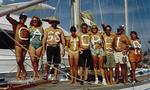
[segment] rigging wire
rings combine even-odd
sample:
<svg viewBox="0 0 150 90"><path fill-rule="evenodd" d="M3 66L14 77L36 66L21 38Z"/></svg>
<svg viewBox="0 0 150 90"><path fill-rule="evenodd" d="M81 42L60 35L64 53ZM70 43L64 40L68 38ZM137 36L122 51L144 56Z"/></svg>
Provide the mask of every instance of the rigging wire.
<svg viewBox="0 0 150 90"><path fill-rule="evenodd" d="M136 14L138 16L138 19L139 19L139 25L138 26L140 25L140 27L144 28L143 23L142 23L142 17L141 18L139 14ZM140 7L139 6L142 3L137 1L135 3L136 4L136 10L138 10L137 13L140 13L139 9L140 10ZM141 36L145 36L144 32L142 32L142 30L140 30L140 34L141 34ZM145 42L145 40L141 42L144 43L145 45L148 44ZM148 73L148 79L149 79L150 74ZM148 72L150 70L150 68L148 67ZM143 4L143 6L142 7L144 7L145 5ZM146 39L146 38L143 38ZM139 12L138 11L139 11Z"/></svg>
<svg viewBox="0 0 150 90"><path fill-rule="evenodd" d="M141 0L141 4L142 4L144 11L143 9L144 13L144 17L148 17L148 14L145 7L144 2L145 1ZM148 41L149 41L147 37L145 42L145 38L144 40L146 46L147 44L149 47ZM145 22L147 23L142 25L146 27L149 26L148 25L149 23ZM141 31L145 31L145 29L144 27L144 30ZM146 29L147 30L149 29L146 28ZM144 34L143 33L143 35L144 35Z"/></svg>
<svg viewBox="0 0 150 90"><path fill-rule="evenodd" d="M4 39L5 38L0 37L0 39L5 46L9 48L12 52L14 52L12 48L8 45ZM7 56L9 56L8 54Z"/></svg>
<svg viewBox="0 0 150 90"><path fill-rule="evenodd" d="M72 8L73 0L69 0L69 8L71 9L68 11L72 13ZM70 27L72 24L72 20L69 20ZM73 18L72 14L70 14L70 17Z"/></svg>
<svg viewBox="0 0 150 90"><path fill-rule="evenodd" d="M140 33L142 37L144 37L142 40L142 44L143 42L146 46L147 45L149 44L145 42L148 41L146 37L145 39L145 36L144 32L141 32L144 30L141 30L138 32ZM142 23L143 20L141 15L137 14L137 15L139 19L139 23L140 25L139 26L143 29L144 29L145 26L144 23ZM140 3L142 2L138 3L138 1L136 1L137 10L141 10L140 9L139 5L142 4ZM144 14L143 16L145 16L145 15L146 12L142 13ZM144 7L144 6L145 5L141 6ZM137 12L140 13L140 11ZM144 11L145 11L145 10L144 9Z"/></svg>
<svg viewBox="0 0 150 90"><path fill-rule="evenodd" d="M131 29L133 32L134 28L134 13L132 13L132 19L131 23L132 21L131 25Z"/></svg>
<svg viewBox="0 0 150 90"><path fill-rule="evenodd" d="M2 29L0 29L3 33L7 35L8 37L19 45L21 46L19 47L21 47L27 51L29 50L27 49L14 39L4 30ZM14 53L15 53L11 48L10 50ZM26 61L28 57L29 59L29 56L25 58ZM25 63L31 67L28 63L25 62ZM38 58L39 57L35 56L36 57ZM11 72L11 71L10 70L10 72Z"/></svg>
<svg viewBox="0 0 150 90"><path fill-rule="evenodd" d="M60 4L60 0L57 0L56 9L57 10L55 10L53 15L56 16L58 15L59 11Z"/></svg>
<svg viewBox="0 0 150 90"><path fill-rule="evenodd" d="M67 74L63 72L64 74ZM133 21L133 22L135 22ZM99 1L99 0L98 0ZM134 19L133 20L134 20ZM59 70L59 69L58 69Z"/></svg>
<svg viewBox="0 0 150 90"><path fill-rule="evenodd" d="M92 9L93 13L92 16L96 16L92 18L94 19L92 20L93 22L95 18L96 21L97 19L97 15L96 11L97 13L96 4L96 0L94 0L93 3L93 11Z"/></svg>
<svg viewBox="0 0 150 90"><path fill-rule="evenodd" d="M3 55L3 56L15 56L15 51L6 43L6 41L4 41L4 38L0 37L1 40L2 40L3 44L9 48L9 50L11 50L11 52L13 52L14 55ZM29 64L25 62L25 64L27 64L29 67L32 67ZM29 58L29 56L25 58L26 61ZM13 69L8 72L10 72L13 71ZM15 67L17 67L16 65ZM5 33L3 32L3 33ZM5 60L5 61L7 61ZM11 37L11 36L10 37ZM2 54L1 55L2 55Z"/></svg>
<svg viewBox="0 0 150 90"><path fill-rule="evenodd" d="M112 6L112 23L113 21L112 26L114 30L115 23L114 25L114 22L115 14L114 10L115 6L114 8L114 2L115 1L111 0ZM115 29L114 31L116 31Z"/></svg>
<svg viewBox="0 0 150 90"><path fill-rule="evenodd" d="M103 14L102 7L100 6L102 6L100 1L102 0L98 0L98 4L100 13L100 20L102 24L104 23L103 18Z"/></svg>
<svg viewBox="0 0 150 90"><path fill-rule="evenodd" d="M27 49L14 39L4 30L2 29L0 29L3 33L4 31L4 35L5 34L11 39L14 41L24 49L27 51L29 51ZM87 82L84 80L82 80L73 76L72 76L68 73L65 72L60 69L58 69L54 67L51 67L61 72L65 75L67 75L76 79L83 82ZM35 57L39 58L39 57L35 55ZM47 65L52 66L50 64ZM89 82L89 84L93 84L91 83ZM13 67L12 70L14 69ZM41 60L40 58L39 60Z"/></svg>
<svg viewBox="0 0 150 90"><path fill-rule="evenodd" d="M140 2L142 4L144 11L143 9L144 13L144 17L148 17L148 13L146 11L145 5L143 0ZM146 38L146 42L144 38L145 45L149 46L148 40L149 41L147 37ZM150 73L148 73L148 81L150 78ZM146 28L148 23L146 22L147 23L142 26L146 26ZM150 66L148 66L148 70L150 71ZM143 33L142 37L143 35L145 36L147 35L145 35ZM146 30L148 30L147 28ZM149 48L149 47L148 46L148 48Z"/></svg>

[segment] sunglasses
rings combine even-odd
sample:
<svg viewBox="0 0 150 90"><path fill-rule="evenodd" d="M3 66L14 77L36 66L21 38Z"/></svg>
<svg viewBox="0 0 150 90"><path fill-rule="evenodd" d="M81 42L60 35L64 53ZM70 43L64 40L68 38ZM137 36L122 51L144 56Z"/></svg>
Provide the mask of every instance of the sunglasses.
<svg viewBox="0 0 150 90"><path fill-rule="evenodd" d="M32 20L32 22L38 22L38 20Z"/></svg>
<svg viewBox="0 0 150 90"><path fill-rule="evenodd" d="M91 28L93 29L97 29L96 26L95 28Z"/></svg>
<svg viewBox="0 0 150 90"><path fill-rule="evenodd" d="M111 31L111 29L105 29L105 31Z"/></svg>
<svg viewBox="0 0 150 90"><path fill-rule="evenodd" d="M83 26L80 28L87 28L87 26Z"/></svg>
<svg viewBox="0 0 150 90"><path fill-rule="evenodd" d="M28 19L24 18L19 19L22 20L26 21Z"/></svg>

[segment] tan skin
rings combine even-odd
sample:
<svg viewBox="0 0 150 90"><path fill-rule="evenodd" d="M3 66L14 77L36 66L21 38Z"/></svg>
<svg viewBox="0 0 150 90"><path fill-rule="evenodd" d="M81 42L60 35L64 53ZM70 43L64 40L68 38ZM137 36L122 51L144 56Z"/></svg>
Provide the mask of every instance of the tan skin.
<svg viewBox="0 0 150 90"><path fill-rule="evenodd" d="M33 79L36 80L40 79L41 78L38 70L39 66L39 58L40 58L42 54L43 46L42 45L36 49L30 44L29 47L29 54L31 58L32 65L33 69ZM39 18L37 17L33 17L32 19L33 23L32 21L32 27L37 28L37 30L40 26L39 27L38 22ZM36 29L35 28L35 30L36 30ZM42 41L41 40L41 42L42 42Z"/></svg>
<svg viewBox="0 0 150 90"><path fill-rule="evenodd" d="M105 77L106 81L109 86L109 84L112 85L113 83L113 68L111 67L109 67L109 71L108 72L108 68L105 67L104 69ZM107 36L111 36L111 31L109 27L107 27L105 31L105 32ZM110 78L110 79L109 80L109 78Z"/></svg>
<svg viewBox="0 0 150 90"><path fill-rule="evenodd" d="M125 35L124 34L124 30L120 30L119 32L118 30L117 36L116 38L115 36L114 42L116 43L113 44L116 52L122 52L125 56L126 54L127 53L129 49L128 46L130 46L130 42L127 36ZM119 66L121 66L121 73L123 80L124 83L127 83L127 77L126 72L127 74L126 64L124 64L116 63L115 74L116 72L116 76L115 80L116 78L116 83L120 82L119 81L119 74L120 70L119 72ZM117 47L117 44L116 46L117 41L117 37L121 37L120 38L120 41Z"/></svg>
<svg viewBox="0 0 150 90"><path fill-rule="evenodd" d="M17 68L16 79L16 80L20 80L23 79L23 80L27 78L27 73L25 69L24 64L23 64L25 59L24 59L26 54L26 50L23 49L16 45L15 47L16 57L16 61L19 67Z"/></svg>
<svg viewBox="0 0 150 90"><path fill-rule="evenodd" d="M43 48L44 46L42 53L42 55L44 55L46 47L46 44L51 44L55 43L56 45L56 42L46 42L48 34L48 32L44 32L43 43L42 41L43 45ZM65 55L64 44L65 46L64 37L64 33L61 33L60 37L62 42L57 43L57 44L61 43L63 46L63 48L61 49L63 49L61 53L62 57ZM58 80L58 76L57 78L58 74L58 64L54 64L54 80ZM47 80L48 78L50 65L47 63L45 65L45 78L43 78ZM50 25L51 23L51 25L54 29L58 29L57 24L58 26L58 23L54 21L53 22L49 22Z"/></svg>
<svg viewBox="0 0 150 90"><path fill-rule="evenodd" d="M24 64L25 57L27 50L24 48L28 48L28 43L26 43L26 41L21 40L19 37L18 33L20 28L22 27L26 27L24 23L25 23L26 19L27 18L20 18L18 23L15 19L14 19L10 17L10 15L9 13L6 17L7 20L12 24L15 36L15 50L16 54L15 52L16 57L16 61L18 65L16 76L16 80L19 80L24 79L22 80L26 79L27 75L27 73L25 69ZM23 43L25 44L20 44Z"/></svg>
<svg viewBox="0 0 150 90"><path fill-rule="evenodd" d="M89 67L86 67L85 70L85 75L84 80L87 80L88 79ZM87 30L87 26L82 26L81 28L81 32L84 33L88 33ZM79 71L80 77L80 79L83 80L82 75L83 77L83 67L79 67L80 71L79 69L80 73ZM80 50L82 50L79 52L83 52L82 51L83 50L87 48L89 48L89 46L81 46L82 43L80 43Z"/></svg>
<svg viewBox="0 0 150 90"><path fill-rule="evenodd" d="M103 78L105 78L104 74L103 65L103 56L92 55L94 67L95 78L98 78L98 73L97 69L98 67L96 66L99 66L100 72ZM96 28L92 28L92 34L93 32L92 36L93 35L98 33L98 29ZM99 45L99 46L97 47L102 48L104 47Z"/></svg>
<svg viewBox="0 0 150 90"><path fill-rule="evenodd" d="M137 81L135 74L136 69L139 62L137 62L136 58L133 58L132 54L133 56L135 51L131 49L129 52L129 59L131 66L131 77L132 81ZM137 39L137 34L133 33L131 33L131 36L132 40L137 40L140 42L138 43L142 43L139 41L139 39Z"/></svg>
<svg viewBox="0 0 150 90"><path fill-rule="evenodd" d="M79 50L74 51L69 49L70 47L74 47L69 45L71 45L70 42L71 44L70 39L67 44L68 50L68 54L70 55L68 55L70 67L70 73L72 77L71 78L71 84L74 83L75 83L77 82L76 77L77 79L78 67L79 53ZM72 30L71 35L73 38L77 38L76 32L74 30L73 32ZM79 46L79 41L76 41L77 45L77 49Z"/></svg>

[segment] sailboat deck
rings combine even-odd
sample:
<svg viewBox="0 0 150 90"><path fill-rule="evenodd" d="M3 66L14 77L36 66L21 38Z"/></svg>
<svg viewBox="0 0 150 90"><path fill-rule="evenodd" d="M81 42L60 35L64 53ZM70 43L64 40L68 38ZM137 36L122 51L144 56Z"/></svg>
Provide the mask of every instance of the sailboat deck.
<svg viewBox="0 0 150 90"><path fill-rule="evenodd" d="M10 81L12 82L7 83L7 85L4 84L0 86L0 90L115 90L129 88L135 88L133 89L137 90L136 88L142 85L146 85L145 88L150 85L150 82L149 75L145 75L143 76L139 76L137 79L141 82L134 83L136 84L131 83L123 84L123 83L111 85L94 84L94 82L86 83L83 85L82 85L78 82L75 84L70 84L70 82L68 81L61 81L56 84L53 84L57 81L47 80L49 81L45 80L39 80L35 81L31 80L27 80L20 82ZM148 89L137 89L140 90L150 90ZM131 89L126 89L129 90L133 90Z"/></svg>
<svg viewBox="0 0 150 90"><path fill-rule="evenodd" d="M69 81L65 81L59 82L56 84L49 83L45 84L39 85L38 86L26 89L24 90L116 90L118 89L131 88L129 87L133 88L137 86L149 84L150 83L149 76L145 75L147 76L138 77L138 80L141 81L134 84L130 83L125 84L119 83L121 84L110 85L94 84L94 82L90 82L90 84L88 83L83 84L85 85L80 85L79 83L75 84L70 84L70 83Z"/></svg>
<svg viewBox="0 0 150 90"><path fill-rule="evenodd" d="M70 84L70 83L69 81L65 81L59 82L56 84L49 83L40 85L38 86L26 89L24 90L114 90L128 88L132 87L133 88L136 86L149 84L150 83L149 76L147 75L139 77L138 76L138 80L141 81L134 84L130 83L124 84L123 83L112 85L106 85L98 84L94 84L94 82L86 83L83 85L79 84L81 83L74 84Z"/></svg>

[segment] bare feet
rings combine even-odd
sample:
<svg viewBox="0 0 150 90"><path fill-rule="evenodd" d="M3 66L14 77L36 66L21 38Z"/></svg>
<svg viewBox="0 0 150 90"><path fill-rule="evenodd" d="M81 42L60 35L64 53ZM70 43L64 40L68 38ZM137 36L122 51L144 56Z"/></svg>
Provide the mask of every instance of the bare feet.
<svg viewBox="0 0 150 90"><path fill-rule="evenodd" d="M73 84L75 82L71 81L70 80L70 84Z"/></svg>
<svg viewBox="0 0 150 90"><path fill-rule="evenodd" d="M54 80L58 80L57 76L54 76Z"/></svg>
<svg viewBox="0 0 150 90"><path fill-rule="evenodd" d="M23 72L25 73L22 73L22 80L26 80L27 78L27 72Z"/></svg>
<svg viewBox="0 0 150 90"><path fill-rule="evenodd" d="M41 78L40 74L38 73L39 74L34 74L36 75L32 78L35 80L40 80Z"/></svg>
<svg viewBox="0 0 150 90"><path fill-rule="evenodd" d="M43 79L46 80L48 80L48 74L46 75L44 75Z"/></svg>
<svg viewBox="0 0 150 90"><path fill-rule="evenodd" d="M38 76L36 76L32 79L36 80L40 80L42 78Z"/></svg>
<svg viewBox="0 0 150 90"><path fill-rule="evenodd" d="M21 77L20 76L16 76L16 80L21 80Z"/></svg>

